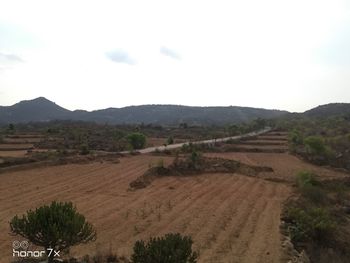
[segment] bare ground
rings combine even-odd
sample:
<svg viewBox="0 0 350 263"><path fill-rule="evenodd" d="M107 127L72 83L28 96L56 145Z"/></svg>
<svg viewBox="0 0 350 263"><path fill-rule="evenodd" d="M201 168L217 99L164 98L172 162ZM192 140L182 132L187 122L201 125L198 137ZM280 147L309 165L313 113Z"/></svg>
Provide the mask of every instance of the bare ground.
<svg viewBox="0 0 350 263"><path fill-rule="evenodd" d="M0 151L18 150L25 150L33 148L33 144L0 144Z"/></svg>
<svg viewBox="0 0 350 263"><path fill-rule="evenodd" d="M0 233L6 233L0 236L0 262L8 262L11 258L11 241L17 238L9 235L8 221L16 214L21 214L30 208L34 208L54 200L71 201L75 203L79 211L85 215L97 228L98 238L95 243L76 247L71 250L71 255L77 256L111 249L121 255L129 256L135 241L172 232L177 232L193 236L194 248L200 252L199 262L286 262L286 256L281 248L280 215L283 203L291 194L291 185L297 172L304 170L312 171L322 178L327 178L348 176L347 174L322 167L314 166L286 153L267 153L230 152L226 153L206 153L205 156L232 159L251 165L273 167L274 173L258 174L262 178L244 176L237 174L206 174L184 177L169 177L157 178L149 187L135 191L128 191L129 183L144 173L152 164L156 164L161 157L168 165L173 158L144 155L122 158L118 164L106 163L93 163L81 165L73 164L13 172L0 173ZM280 142L286 138L286 134L276 132L259 137L256 141ZM270 149L278 146L263 146Z"/></svg>
<svg viewBox="0 0 350 263"><path fill-rule="evenodd" d="M252 165L256 165L259 166L263 165L271 167L274 169L273 178L282 179L288 181L293 182L297 173L301 171L309 171L314 173L320 177L320 179L326 179L348 177L350 174L325 167L317 166L306 162L302 160L295 156L291 155L287 153L262 153L235 152L231 153L208 153L204 155L211 157L218 157L236 160ZM271 173L267 174L266 172L266 178L271 178Z"/></svg>
<svg viewBox="0 0 350 263"><path fill-rule="evenodd" d="M122 158L120 164L96 163L81 165L69 165L34 169L25 171L0 174L0 207L1 233L9 233L8 222L11 217L54 200L73 201L77 207L97 228L98 238L95 243L72 249L72 255L78 256L92 251L112 249L120 254L130 255L133 243L139 239L171 232L178 232L191 235L194 240L195 248L200 251L200 262L279 262L280 248L279 217L282 203L289 194L289 186L234 174L208 174L183 178L169 177L157 179L150 187L133 192L127 191L129 182L142 174L151 163L156 163L159 158L144 155L126 158ZM6 234L0 236L0 262L8 262L11 257L11 243L16 237Z"/></svg>

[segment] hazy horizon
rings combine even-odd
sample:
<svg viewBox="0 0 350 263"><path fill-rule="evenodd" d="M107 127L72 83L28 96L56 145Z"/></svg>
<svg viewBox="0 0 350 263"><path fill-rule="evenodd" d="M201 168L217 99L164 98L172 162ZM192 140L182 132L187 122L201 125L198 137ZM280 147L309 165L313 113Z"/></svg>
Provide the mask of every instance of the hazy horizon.
<svg viewBox="0 0 350 263"><path fill-rule="evenodd" d="M89 111L111 107L123 107L133 105L164 104L198 106L236 106L285 110L292 112L303 112L322 104L350 102L350 3L344 0L328 1L303 1L283 2L275 0L263 1L179 1L175 3L166 1L130 1L124 2L108 1L46 1L42 0L24 1L13 0L2 3L0 14L0 105L12 105L22 100L29 100L42 96L69 110L82 109Z"/></svg>
<svg viewBox="0 0 350 263"><path fill-rule="evenodd" d="M133 104L120 107L115 106L111 105L105 108L100 108L88 110L83 108L76 108L70 109L66 108L52 100L48 98L42 96L30 99L21 100L15 103L7 105L0 105L0 107L3 106L12 106L20 102L25 101L31 101L36 99L43 98L48 100L56 104L57 105L62 107L71 111L82 110L90 112L95 111L102 110L110 108L123 108L127 107L148 106L174 106L195 107L242 107L255 108L259 109L260 108L256 107L252 106L232 105L216 105L206 106L208 105L200 106L193 105L175 104L147 104L143 104L133 105ZM289 111L284 109L268 108L261 108L260 109L275 110L283 111L287 111L291 113L302 113L308 110L310 110L318 106L321 106L326 104L321 104L323 105L318 105L314 107L307 109L304 111L298 111L300 112L294 111ZM329 102L331 103L326 103L329 104L336 104L340 102Z"/></svg>

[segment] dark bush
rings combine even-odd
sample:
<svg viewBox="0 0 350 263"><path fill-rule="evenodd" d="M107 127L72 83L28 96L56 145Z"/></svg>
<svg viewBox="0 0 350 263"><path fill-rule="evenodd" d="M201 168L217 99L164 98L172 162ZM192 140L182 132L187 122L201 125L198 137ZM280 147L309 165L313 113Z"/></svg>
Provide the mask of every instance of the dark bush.
<svg viewBox="0 0 350 263"><path fill-rule="evenodd" d="M297 185L299 188L303 188L304 186L309 185L315 186L320 184L316 179L314 174L306 171L302 171L297 174Z"/></svg>
<svg viewBox="0 0 350 263"><path fill-rule="evenodd" d="M131 257L132 263L193 263L197 262L198 253L192 251L192 246L193 242L191 238L187 236L182 237L179 233L175 234L170 233L165 235L165 237L150 238L150 240L146 243L142 240L135 243L134 247L134 251Z"/></svg>
<svg viewBox="0 0 350 263"><path fill-rule="evenodd" d="M321 188L321 184L320 182L316 180L315 175L309 172L305 171L297 173L297 185L302 195L302 196L316 204L320 204L325 202L327 198L327 195L325 191Z"/></svg>
<svg viewBox="0 0 350 263"><path fill-rule="evenodd" d="M68 249L72 246L96 240L96 232L91 224L86 221L84 216L78 213L71 202L65 203L57 202L53 201L50 205L46 205L38 208L34 211L30 210L24 215L20 217L16 215L10 222L10 229L13 234L22 236L35 245L43 247L46 249L53 249L56 251L62 251ZM47 251L48 257L48 262L50 263L54 261L54 254Z"/></svg>
<svg viewBox="0 0 350 263"><path fill-rule="evenodd" d="M90 152L89 148L87 144L82 144L80 147L80 154L82 155L86 155L90 153Z"/></svg>
<svg viewBox="0 0 350 263"><path fill-rule="evenodd" d="M146 136L144 134L137 132L133 133L132 133L127 136L127 139L132 148L132 149L137 150L135 149L140 149L144 148L144 147L146 143Z"/></svg>
<svg viewBox="0 0 350 263"><path fill-rule="evenodd" d="M289 229L291 236L293 242L309 241L311 240L317 243L327 242L331 236L335 229L336 225L334 220L330 216L327 210L321 208L301 209L303 208L290 207L287 211L287 220L289 224Z"/></svg>
<svg viewBox="0 0 350 263"><path fill-rule="evenodd" d="M169 138L168 136L167 143L169 145L170 145L174 143L174 140L172 136L170 136Z"/></svg>
<svg viewBox="0 0 350 263"><path fill-rule="evenodd" d="M324 143L324 139L322 137L318 136L309 136L304 140L304 144L305 142L307 152L311 154L317 154L315 155L324 154L326 151L326 147Z"/></svg>

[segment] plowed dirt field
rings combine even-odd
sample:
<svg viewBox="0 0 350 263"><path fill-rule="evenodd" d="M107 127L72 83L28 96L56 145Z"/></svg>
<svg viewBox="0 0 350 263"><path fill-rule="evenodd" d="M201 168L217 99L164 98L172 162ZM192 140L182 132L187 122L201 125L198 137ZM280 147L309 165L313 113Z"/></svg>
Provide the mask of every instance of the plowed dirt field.
<svg viewBox="0 0 350 263"><path fill-rule="evenodd" d="M25 171L7 172L0 175L0 262L9 262L12 257L12 241L19 238L10 236L8 222L14 214L19 214L54 200L71 201L75 203L79 211L84 214L97 228L98 238L95 243L74 248L70 254L78 256L87 253L111 249L120 254L128 256L136 240L170 232L178 232L191 235L194 241L194 246L200 253L200 262L278 262L280 251L279 217L282 203L289 194L288 186L255 178L246 177L236 174L206 174L188 177L167 177L155 180L152 185L142 190L128 191L129 182L142 174L151 163L156 163L159 157L143 155L120 159L120 164L96 163L81 165L69 165L39 168ZM162 158L167 162L172 160Z"/></svg>
<svg viewBox="0 0 350 263"><path fill-rule="evenodd" d="M163 158L165 165L172 161L172 157L141 155L121 158L119 163L104 163L96 162L81 165L73 164L38 168L27 170L0 173L0 262L9 262L12 258L12 241L20 239L9 234L9 221L13 216L55 200L73 202L81 213L96 227L98 235L96 242L71 249L71 255L77 257L111 250L121 255L130 256L134 241L173 232L178 232L193 237L194 248L200 252L199 262L270 262L282 262L283 254L281 247L280 216L283 203L292 193L291 183L295 180L296 173L302 170L309 170L324 178L347 176L342 173L309 164L287 153L243 152L206 153L205 156L234 159L250 165L267 166L273 168L274 173L262 173L257 177L250 177L237 174L203 174L184 177L166 177L158 178L145 188L134 191L128 190L130 182L140 176L151 166ZM286 134L272 133L244 142L257 147L263 142L263 149L286 148Z"/></svg>

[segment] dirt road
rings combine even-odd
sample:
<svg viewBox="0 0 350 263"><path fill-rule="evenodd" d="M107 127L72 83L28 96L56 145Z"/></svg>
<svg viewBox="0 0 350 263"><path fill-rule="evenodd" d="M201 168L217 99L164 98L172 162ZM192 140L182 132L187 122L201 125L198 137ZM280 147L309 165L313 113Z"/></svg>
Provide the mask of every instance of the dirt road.
<svg viewBox="0 0 350 263"><path fill-rule="evenodd" d="M268 127L259 131L247 133L247 134L235 136L206 140L196 141L190 143L196 144L210 144L218 142L224 142L230 140L239 140L243 138L247 138L263 134L271 130L272 129ZM153 152L157 150L161 151L180 148L184 145L189 143L191 142L182 142L184 143L179 143L175 144L158 146L156 147L150 147L143 149L138 150L138 152L142 154L149 153ZM126 154L130 152L131 151L124 151L120 153Z"/></svg>

